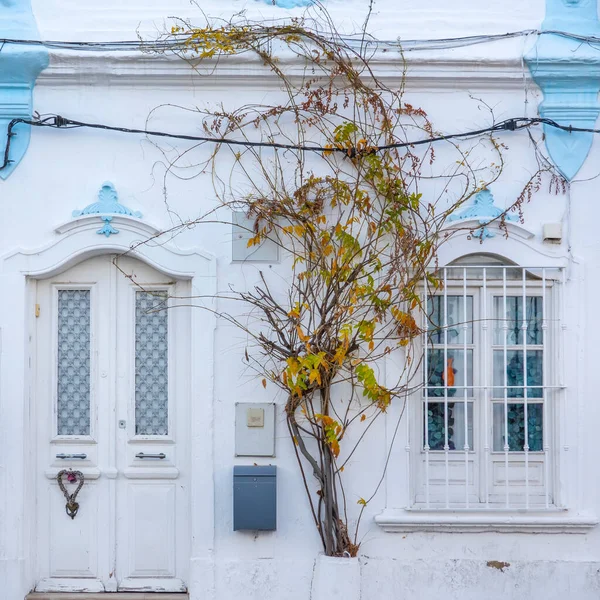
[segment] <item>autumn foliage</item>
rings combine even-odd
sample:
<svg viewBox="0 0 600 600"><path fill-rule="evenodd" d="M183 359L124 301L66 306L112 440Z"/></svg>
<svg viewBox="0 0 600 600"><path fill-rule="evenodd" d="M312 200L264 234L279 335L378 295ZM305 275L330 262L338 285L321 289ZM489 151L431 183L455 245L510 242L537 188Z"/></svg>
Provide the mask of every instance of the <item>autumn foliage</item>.
<svg viewBox="0 0 600 600"><path fill-rule="evenodd" d="M420 340L424 289L439 290L440 282L428 271L447 236L443 229L448 215L500 174L501 158L475 176L462 149L451 146L455 165L446 177L451 201L421 190L420 183L424 167L430 173L437 157L432 146L422 145L418 151L405 143L410 136L430 137L435 132L424 111L404 102L404 63L400 49L395 59L399 76L393 85L384 83L372 68L371 51L340 38L326 17L318 26L296 19L287 24L220 23L197 28L181 21L169 34L178 44L178 52L197 67L205 61L230 60L241 54L253 53L281 83L281 102L200 111L204 130L217 139L234 139L249 142L245 145L217 144L203 169L211 173L222 208L246 212L253 224L248 246L256 247L268 239L281 246L285 273L285 294L280 294L281 279L263 270L259 284L249 291L231 292L249 308L257 326L231 315L231 319L252 339L247 356L268 391L284 393L287 422L315 523L328 556L356 555L359 547L358 525L371 496L366 492L354 512L347 508L343 484L344 468L370 426L395 402L403 402L422 382L416 376L421 360ZM395 381L383 380L380 367L395 353L404 367ZM234 189L229 178L232 171L246 183ZM490 136L487 149L499 155L499 146ZM269 147L274 140L285 140L286 148ZM287 63L275 55L273 48L281 52Z"/></svg>

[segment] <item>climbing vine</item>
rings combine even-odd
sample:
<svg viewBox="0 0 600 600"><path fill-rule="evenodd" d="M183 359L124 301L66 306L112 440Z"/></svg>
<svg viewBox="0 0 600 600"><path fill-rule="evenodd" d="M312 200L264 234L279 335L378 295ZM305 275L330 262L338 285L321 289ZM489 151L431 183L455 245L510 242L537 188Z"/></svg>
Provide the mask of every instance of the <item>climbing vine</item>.
<svg viewBox="0 0 600 600"><path fill-rule="evenodd" d="M423 315L422 297L441 289L441 282L429 268L435 264L439 247L451 237L445 223L450 214L499 177L503 166L503 144L491 134L477 139L477 162L471 160L475 145L402 147L413 133L432 138L438 134L424 110L407 102L404 84L406 67L399 47L396 57L387 56L388 64L395 64L396 78L381 78L375 66L377 58L365 43L350 42L337 33L328 16L323 11L318 22L295 18L285 23L254 23L240 18L231 22L210 22L201 27L179 20L166 35L179 55L198 69L213 69L250 54L279 82L281 92L272 103L197 109L204 131L217 141L197 171L210 174L220 207L197 221L230 221L231 211L242 211L251 218L250 249L269 241L280 246L283 259L280 271L263 270L255 287L221 295L241 301L253 319L218 311L246 333L249 341L245 360L259 373L264 387L285 396L285 417L315 524L327 556L357 555L360 543L360 518L379 487L356 500L346 497L343 474L372 426L394 401L404 405L408 396L423 385L418 374L423 350L419 348ZM394 377L385 374L384 365L389 358L402 366ZM226 138L258 143L241 146L223 142ZM513 206L517 208L532 191L528 187ZM170 164L169 173L178 167L176 159Z"/></svg>

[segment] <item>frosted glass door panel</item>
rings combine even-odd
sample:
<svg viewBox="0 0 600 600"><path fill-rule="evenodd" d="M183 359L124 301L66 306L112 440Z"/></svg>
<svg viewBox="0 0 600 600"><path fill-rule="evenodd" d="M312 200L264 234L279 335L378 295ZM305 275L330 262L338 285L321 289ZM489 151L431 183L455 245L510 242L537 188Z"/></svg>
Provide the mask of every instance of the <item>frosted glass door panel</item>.
<svg viewBox="0 0 600 600"><path fill-rule="evenodd" d="M57 435L70 436L90 435L90 290L58 290L57 354Z"/></svg>
<svg viewBox="0 0 600 600"><path fill-rule="evenodd" d="M168 435L168 325L167 294L163 292L152 293L136 291L135 354L135 411L136 435Z"/></svg>

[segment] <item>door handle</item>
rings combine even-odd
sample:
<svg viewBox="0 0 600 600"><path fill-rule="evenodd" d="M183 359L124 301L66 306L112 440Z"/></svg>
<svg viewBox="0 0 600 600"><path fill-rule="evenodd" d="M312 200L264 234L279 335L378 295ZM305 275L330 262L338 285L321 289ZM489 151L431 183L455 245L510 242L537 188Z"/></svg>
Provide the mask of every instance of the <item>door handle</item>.
<svg viewBox="0 0 600 600"><path fill-rule="evenodd" d="M166 454L162 453L162 452L158 454L146 454L142 452L135 454L136 459L137 458L144 459L161 459L161 460L166 458Z"/></svg>
<svg viewBox="0 0 600 600"><path fill-rule="evenodd" d="M84 460L87 458L87 454L83 453L76 454L72 454L58 453L60 454L56 454L56 458L61 459L80 459Z"/></svg>

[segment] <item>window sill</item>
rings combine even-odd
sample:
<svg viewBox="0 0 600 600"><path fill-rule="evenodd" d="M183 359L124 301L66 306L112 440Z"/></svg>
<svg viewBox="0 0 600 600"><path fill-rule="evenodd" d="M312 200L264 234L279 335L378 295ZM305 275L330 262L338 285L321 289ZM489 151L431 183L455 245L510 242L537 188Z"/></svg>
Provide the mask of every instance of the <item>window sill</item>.
<svg viewBox="0 0 600 600"><path fill-rule="evenodd" d="M563 511L526 513L517 511L503 512L493 510L464 512L442 511L429 511L387 510L375 517L375 521L384 531L393 533L426 532L478 533L483 532L510 533L561 533L586 534L599 523L596 517L587 515L569 516Z"/></svg>

